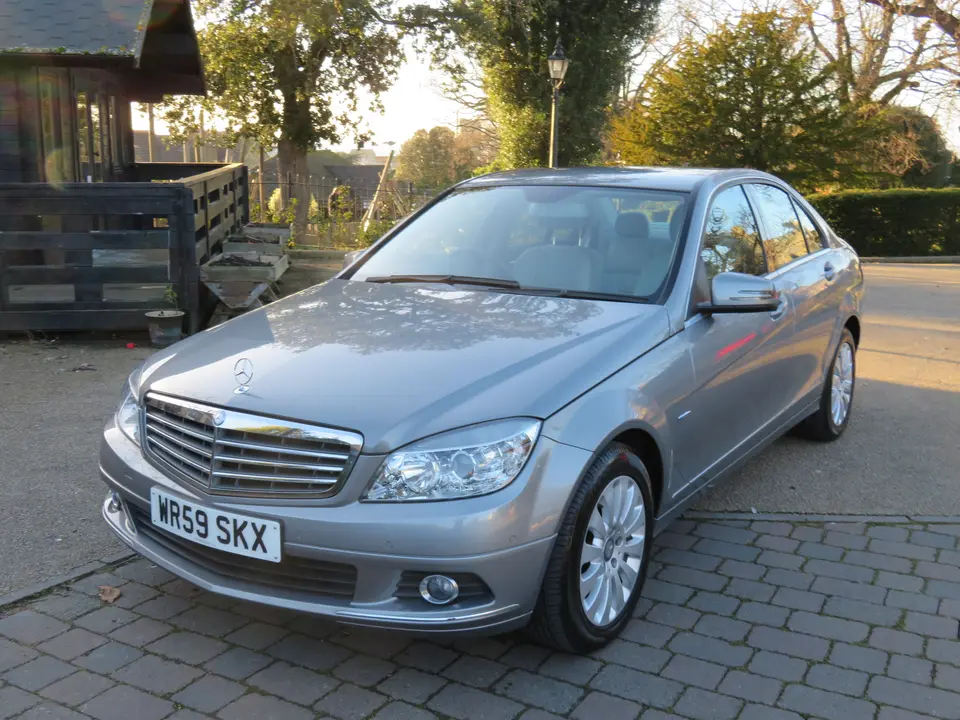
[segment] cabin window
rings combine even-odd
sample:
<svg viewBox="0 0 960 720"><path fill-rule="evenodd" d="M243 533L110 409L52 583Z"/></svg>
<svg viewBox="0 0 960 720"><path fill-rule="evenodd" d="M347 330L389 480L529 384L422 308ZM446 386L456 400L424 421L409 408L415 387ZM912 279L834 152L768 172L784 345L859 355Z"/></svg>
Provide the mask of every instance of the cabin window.
<svg viewBox="0 0 960 720"><path fill-rule="evenodd" d="M123 168L123 157L122 148L119 140L120 136L119 127L119 118L117 112L117 102L115 97L111 95L108 99L108 117L109 143L111 151L112 161L113 168L118 172Z"/></svg>
<svg viewBox="0 0 960 720"><path fill-rule="evenodd" d="M96 95L93 95L89 104L90 118L90 124L93 142L92 147L92 152L93 182L102 182L104 179L104 157L103 128L101 120L101 109Z"/></svg>
<svg viewBox="0 0 960 720"><path fill-rule="evenodd" d="M91 159L91 148L89 110L86 92L77 92L76 97L78 138L77 143L81 181L88 182L93 182L93 171Z"/></svg>
<svg viewBox="0 0 960 720"><path fill-rule="evenodd" d="M75 176L73 145L73 131L68 107L64 110L63 100L69 98L69 77L65 71L53 69L40 69L39 76L41 132L44 175L45 182L54 184L73 181Z"/></svg>

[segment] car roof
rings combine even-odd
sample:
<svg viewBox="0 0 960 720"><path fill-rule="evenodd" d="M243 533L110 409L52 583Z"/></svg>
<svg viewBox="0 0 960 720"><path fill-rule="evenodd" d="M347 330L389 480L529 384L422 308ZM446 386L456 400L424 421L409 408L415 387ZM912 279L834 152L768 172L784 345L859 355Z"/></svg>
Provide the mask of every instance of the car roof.
<svg viewBox="0 0 960 720"><path fill-rule="evenodd" d="M696 168L678 167L579 167L575 168L546 169L542 168L515 170L489 174L470 179L460 185L461 188L473 188L514 185L577 185L590 186L633 187L654 190L692 192L707 180L714 184L737 177L754 178L766 175L757 171L737 169Z"/></svg>

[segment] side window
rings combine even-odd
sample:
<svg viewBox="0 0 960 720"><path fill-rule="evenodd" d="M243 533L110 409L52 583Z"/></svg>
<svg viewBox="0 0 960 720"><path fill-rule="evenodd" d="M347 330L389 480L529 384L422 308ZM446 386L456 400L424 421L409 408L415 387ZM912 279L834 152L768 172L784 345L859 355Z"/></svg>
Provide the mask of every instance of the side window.
<svg viewBox="0 0 960 720"><path fill-rule="evenodd" d="M805 210L793 201L794 208L799 219L800 225L805 236L808 250L811 253L817 252L823 248L823 238L819 230Z"/></svg>
<svg viewBox="0 0 960 720"><path fill-rule="evenodd" d="M742 187L734 186L723 191L716 196L708 212L701 251L701 257L705 265L708 279L722 272L739 272L754 275L764 275L767 271L756 221Z"/></svg>
<svg viewBox="0 0 960 720"><path fill-rule="evenodd" d="M808 254L805 238L791 200L788 194L775 186L763 184L754 184L750 186L756 200L758 212L762 220L765 231L764 246L767 261L772 271Z"/></svg>

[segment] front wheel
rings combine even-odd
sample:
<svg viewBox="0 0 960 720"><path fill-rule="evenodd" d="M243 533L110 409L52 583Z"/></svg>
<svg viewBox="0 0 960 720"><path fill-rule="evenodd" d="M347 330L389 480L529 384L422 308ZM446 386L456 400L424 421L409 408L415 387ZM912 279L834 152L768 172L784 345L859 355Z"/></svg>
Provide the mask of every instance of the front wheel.
<svg viewBox="0 0 960 720"><path fill-rule="evenodd" d="M843 433L850 421L856 378L856 343L851 332L845 328L834 356L822 393L818 409L797 427L798 434L809 439L827 442L835 440Z"/></svg>
<svg viewBox="0 0 960 720"><path fill-rule="evenodd" d="M528 631L539 642L566 652L581 653L601 647L617 636L630 619L639 598L648 567L653 527L653 503L649 475L642 461L626 446L614 443L594 461L575 493L560 529Z"/></svg>

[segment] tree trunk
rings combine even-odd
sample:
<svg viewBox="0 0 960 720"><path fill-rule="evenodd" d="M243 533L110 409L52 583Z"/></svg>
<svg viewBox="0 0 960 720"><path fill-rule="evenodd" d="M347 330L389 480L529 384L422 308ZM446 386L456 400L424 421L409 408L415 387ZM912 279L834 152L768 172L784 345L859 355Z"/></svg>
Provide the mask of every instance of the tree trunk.
<svg viewBox="0 0 960 720"><path fill-rule="evenodd" d="M282 206L286 209L291 199L297 201L294 217L294 235L300 235L305 231L307 218L309 210L309 174L307 164L307 148L297 147L293 141L286 139L281 139L278 144L278 156ZM291 183L288 186L288 177Z"/></svg>

